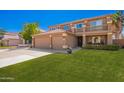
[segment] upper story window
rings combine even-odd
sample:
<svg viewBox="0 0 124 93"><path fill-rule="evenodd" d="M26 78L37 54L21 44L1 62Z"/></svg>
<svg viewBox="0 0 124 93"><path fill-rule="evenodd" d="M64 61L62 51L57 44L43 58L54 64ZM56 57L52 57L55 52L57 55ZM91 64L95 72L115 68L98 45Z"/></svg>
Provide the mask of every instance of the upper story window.
<svg viewBox="0 0 124 93"><path fill-rule="evenodd" d="M90 25L93 26L99 26L103 24L103 20L98 20L90 22Z"/></svg>
<svg viewBox="0 0 124 93"><path fill-rule="evenodd" d="M49 30L52 30L52 28L49 28Z"/></svg>
<svg viewBox="0 0 124 93"><path fill-rule="evenodd" d="M69 30L71 28L69 26L65 25L64 28L64 30Z"/></svg>
<svg viewBox="0 0 124 93"><path fill-rule="evenodd" d="M57 28L50 28L50 30L55 30Z"/></svg>
<svg viewBox="0 0 124 93"><path fill-rule="evenodd" d="M84 24L82 23L78 23L80 24L76 24L75 26L78 30L79 29L84 27Z"/></svg>

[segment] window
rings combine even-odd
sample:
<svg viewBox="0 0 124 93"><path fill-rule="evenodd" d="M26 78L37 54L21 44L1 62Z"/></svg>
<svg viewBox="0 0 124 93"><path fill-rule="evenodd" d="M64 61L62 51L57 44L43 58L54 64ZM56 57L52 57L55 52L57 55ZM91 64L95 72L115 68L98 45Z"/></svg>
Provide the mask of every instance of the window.
<svg viewBox="0 0 124 93"><path fill-rule="evenodd" d="M83 25L85 24L79 23L81 24L77 24L75 25L77 29L79 29L85 26Z"/></svg>
<svg viewBox="0 0 124 93"><path fill-rule="evenodd" d="M116 39L115 36L115 34L113 34L112 37L112 39Z"/></svg>
<svg viewBox="0 0 124 93"><path fill-rule="evenodd" d="M69 26L65 25L64 28L64 30L69 30L70 29Z"/></svg>
<svg viewBox="0 0 124 93"><path fill-rule="evenodd" d="M50 30L53 30L53 28L50 28Z"/></svg>
<svg viewBox="0 0 124 93"><path fill-rule="evenodd" d="M50 30L55 30L57 28L53 28Z"/></svg>
<svg viewBox="0 0 124 93"><path fill-rule="evenodd" d="M101 20L96 20L98 21L94 21L90 22L90 25L93 26L99 26L103 24L103 21Z"/></svg>

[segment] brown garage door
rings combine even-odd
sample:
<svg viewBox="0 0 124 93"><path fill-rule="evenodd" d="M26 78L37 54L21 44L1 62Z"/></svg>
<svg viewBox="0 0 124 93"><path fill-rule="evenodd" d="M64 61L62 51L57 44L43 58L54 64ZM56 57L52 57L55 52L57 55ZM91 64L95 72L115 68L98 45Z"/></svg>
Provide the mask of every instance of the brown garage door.
<svg viewBox="0 0 124 93"><path fill-rule="evenodd" d="M62 37L53 37L53 41L52 44L54 49L62 49L63 44L63 40Z"/></svg>
<svg viewBox="0 0 124 93"><path fill-rule="evenodd" d="M48 37L43 37L41 38L35 38L35 47L38 48L50 48L50 38Z"/></svg>

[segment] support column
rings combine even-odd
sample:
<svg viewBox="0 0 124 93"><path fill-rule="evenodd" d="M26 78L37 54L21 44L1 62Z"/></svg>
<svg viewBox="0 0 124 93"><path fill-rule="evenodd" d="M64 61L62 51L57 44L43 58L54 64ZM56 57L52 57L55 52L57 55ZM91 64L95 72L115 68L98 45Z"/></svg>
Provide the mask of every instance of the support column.
<svg viewBox="0 0 124 93"><path fill-rule="evenodd" d="M22 44L25 44L25 41L22 37Z"/></svg>
<svg viewBox="0 0 124 93"><path fill-rule="evenodd" d="M63 39L62 40L63 44L62 48L65 49L69 47L67 44L67 39L66 41L67 35L68 34L64 33L62 35Z"/></svg>
<svg viewBox="0 0 124 93"><path fill-rule="evenodd" d="M84 33L82 40L83 38L82 42L83 40L82 45L83 43L82 47L84 47L86 44L86 35Z"/></svg>
<svg viewBox="0 0 124 93"><path fill-rule="evenodd" d="M85 31L86 33L87 23L89 22L85 21L84 21L83 34L82 40L83 38L82 43L82 47L85 47L86 43L86 38Z"/></svg>
<svg viewBox="0 0 124 93"><path fill-rule="evenodd" d="M112 20L112 18L110 17L105 18L107 19L108 30L109 32L113 31Z"/></svg>
<svg viewBox="0 0 124 93"><path fill-rule="evenodd" d="M113 44L112 35L113 30L114 32L114 28L112 24L112 18L111 17L107 17L107 23L108 27L107 40L107 45L109 45Z"/></svg>
<svg viewBox="0 0 124 93"><path fill-rule="evenodd" d="M107 45L111 45L113 43L112 40L112 33L108 33L107 36Z"/></svg>
<svg viewBox="0 0 124 93"><path fill-rule="evenodd" d="M71 30L74 34L75 32L75 28L73 24L70 24Z"/></svg>

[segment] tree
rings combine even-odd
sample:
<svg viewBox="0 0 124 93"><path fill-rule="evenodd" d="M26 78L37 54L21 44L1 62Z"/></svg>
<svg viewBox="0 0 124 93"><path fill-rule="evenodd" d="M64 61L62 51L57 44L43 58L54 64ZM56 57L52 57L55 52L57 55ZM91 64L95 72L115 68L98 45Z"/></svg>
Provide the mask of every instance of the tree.
<svg viewBox="0 0 124 93"><path fill-rule="evenodd" d="M2 39L6 31L2 29L0 29L0 41Z"/></svg>
<svg viewBox="0 0 124 93"><path fill-rule="evenodd" d="M113 14L112 19L114 24L118 27L119 26L118 22L121 22L121 25L124 26L124 18L123 11L122 10L118 10L118 12L117 10L115 14Z"/></svg>
<svg viewBox="0 0 124 93"><path fill-rule="evenodd" d="M3 29L0 29L0 46L3 46L2 38L5 36L3 35L7 32Z"/></svg>
<svg viewBox="0 0 124 93"><path fill-rule="evenodd" d="M30 44L32 40L32 35L40 33L39 26L39 24L37 23L27 23L29 24L25 24L22 32L20 33L23 38L25 41L29 41Z"/></svg>
<svg viewBox="0 0 124 93"><path fill-rule="evenodd" d="M122 10L117 10L119 11L116 11L115 15L114 13L112 17L113 23L113 25L114 23L116 27L121 29L119 30L122 31L122 36L124 36L123 32L124 28L124 15ZM119 23L120 21L121 23L122 24Z"/></svg>

